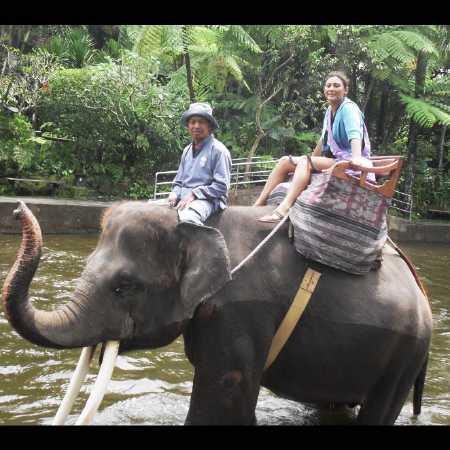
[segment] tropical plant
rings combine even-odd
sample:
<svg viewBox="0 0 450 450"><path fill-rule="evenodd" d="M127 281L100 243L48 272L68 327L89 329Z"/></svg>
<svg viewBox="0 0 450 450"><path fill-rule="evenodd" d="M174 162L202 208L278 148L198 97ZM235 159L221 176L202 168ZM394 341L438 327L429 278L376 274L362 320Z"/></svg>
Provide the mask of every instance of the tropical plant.
<svg viewBox="0 0 450 450"><path fill-rule="evenodd" d="M242 26L234 25L224 26L201 26L189 25L169 26L154 25L142 27L134 48L139 55L146 57L152 56L161 60L161 71L165 73L185 67L186 72L185 81L189 91L191 99L204 100L214 91L223 91L228 80L231 79L246 86L246 82L243 75L242 66L246 64L245 59L240 56L240 52L261 53L260 48Z"/></svg>
<svg viewBox="0 0 450 450"><path fill-rule="evenodd" d="M449 83L446 75L436 80L429 79L434 65L443 56L439 44L443 29L437 26L426 26L404 27L398 26L371 36L368 42L370 52L379 63L377 69L373 71L374 75L389 82L398 93L400 100L404 105L406 114L410 119L407 148L408 156L408 175L405 188L408 193L412 192L416 170L417 146L418 138L423 129L432 127L436 122L446 126L450 123L450 109L448 104L450 94L441 88Z"/></svg>
<svg viewBox="0 0 450 450"><path fill-rule="evenodd" d="M142 69L142 62L138 57L134 63L127 54L126 64L110 62L79 69L65 69L55 72L50 79L48 92L42 94L38 112L40 120L47 123L45 130L70 139L67 141L54 143L52 149L54 156L47 154L50 162L57 156L64 161L64 167L71 169L74 174L90 178L111 178L114 183L126 178L150 180L153 172L164 167L172 167L178 159L180 150L184 143L183 131L179 125L179 117L186 104L186 98L178 93L174 94L159 83L151 73Z"/></svg>
<svg viewBox="0 0 450 450"><path fill-rule="evenodd" d="M96 62L99 58L99 52L95 49L94 42L88 31L83 27L78 28L67 28L60 35L56 35L50 38L45 47L49 52L55 55L67 66L76 68L80 68Z"/></svg>
<svg viewBox="0 0 450 450"><path fill-rule="evenodd" d="M40 159L39 150L39 144L43 143L35 136L32 128L26 117L19 113L3 112L0 112L0 133L2 137L0 140L0 172L3 176L8 175L16 175L19 173L26 173L36 169Z"/></svg>

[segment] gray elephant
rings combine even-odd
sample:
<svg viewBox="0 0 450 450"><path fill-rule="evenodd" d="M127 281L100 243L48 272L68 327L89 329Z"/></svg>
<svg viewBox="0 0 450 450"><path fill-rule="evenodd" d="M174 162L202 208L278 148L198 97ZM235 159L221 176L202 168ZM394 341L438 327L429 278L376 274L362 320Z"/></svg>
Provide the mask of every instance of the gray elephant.
<svg viewBox="0 0 450 450"><path fill-rule="evenodd" d="M364 276L351 275L307 260L297 253L288 239L286 223L259 252L231 277L229 270L243 260L272 229L272 225L259 222L255 219L274 207L231 207L210 219L206 227L179 222L174 209L142 202L121 202L106 210L102 220L102 232L96 248L89 257L70 301L54 311L37 311L29 301L29 286L39 263L42 241L39 224L29 209L23 203L16 212L22 221L23 236L21 249L3 287L3 301L8 320L19 334L34 344L55 348L87 347L108 341L119 341L118 352L162 347L183 334L186 354L195 369L191 399L186 424L254 424L256 404L261 385L283 397L307 403L360 405L357 424L394 424L411 388L415 387L414 412L419 414L432 328L432 317L429 305L406 263L396 252L386 247L381 268ZM291 303L308 266L322 273L320 282L293 333L273 364L264 371L264 366L273 337Z"/></svg>

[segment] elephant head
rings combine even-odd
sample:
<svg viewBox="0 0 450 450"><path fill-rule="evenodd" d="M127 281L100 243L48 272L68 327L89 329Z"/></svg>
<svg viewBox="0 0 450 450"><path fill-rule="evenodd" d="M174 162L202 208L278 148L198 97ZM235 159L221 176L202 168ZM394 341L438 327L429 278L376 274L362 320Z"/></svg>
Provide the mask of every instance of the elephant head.
<svg viewBox="0 0 450 450"><path fill-rule="evenodd" d="M3 286L3 301L7 318L17 332L32 343L46 347L65 348L87 347L108 341L120 341L120 351L143 348L156 348L170 343L180 335L193 315L196 307L220 290L231 278L229 254L223 236L217 229L178 221L176 211L163 206L157 206L142 202L123 202L112 206L104 213L101 226L102 230L97 246L89 258L69 302L52 311L37 310L29 300L29 288L41 256L42 238L40 227L32 213L22 202L14 214L22 223L22 243L15 263L8 275Z"/></svg>
<svg viewBox="0 0 450 450"><path fill-rule="evenodd" d="M229 256L223 236L217 229L178 221L176 212L168 208L141 202L124 202L113 206L106 211L102 219L102 231L96 248L88 258L85 268L68 303L51 312L36 310L28 298L29 287L41 257L42 237L40 227L32 212L22 203L15 213L22 223L23 239L16 261L9 273L3 287L3 301L8 320L20 335L34 344L56 348L72 348L89 346L109 340L121 340L121 349L153 348L168 344L181 334L183 327L192 316L198 304L206 300L215 293L231 278Z"/></svg>

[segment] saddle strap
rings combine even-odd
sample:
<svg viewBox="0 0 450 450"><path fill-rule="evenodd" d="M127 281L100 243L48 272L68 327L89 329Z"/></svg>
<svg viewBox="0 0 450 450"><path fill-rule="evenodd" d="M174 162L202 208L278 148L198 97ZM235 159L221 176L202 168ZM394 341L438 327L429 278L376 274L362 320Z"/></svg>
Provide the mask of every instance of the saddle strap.
<svg viewBox="0 0 450 450"><path fill-rule="evenodd" d="M273 338L272 342L264 368L264 370L271 366L284 346L294 329L297 323L304 311L318 283L321 273L308 268L305 274L295 297L290 307Z"/></svg>

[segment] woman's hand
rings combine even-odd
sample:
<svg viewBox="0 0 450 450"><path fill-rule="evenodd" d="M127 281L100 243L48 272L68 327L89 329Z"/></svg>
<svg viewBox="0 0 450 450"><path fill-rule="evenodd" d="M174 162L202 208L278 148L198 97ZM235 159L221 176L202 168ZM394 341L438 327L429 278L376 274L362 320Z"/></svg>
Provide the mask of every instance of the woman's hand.
<svg viewBox="0 0 450 450"><path fill-rule="evenodd" d="M361 156L355 156L357 157L352 157L351 162L352 165L357 166L363 166L364 168L364 163Z"/></svg>
<svg viewBox="0 0 450 450"><path fill-rule="evenodd" d="M357 166L364 166L364 163L361 156L361 140L357 139L353 139L349 142L351 143L352 156L351 160L351 164Z"/></svg>

